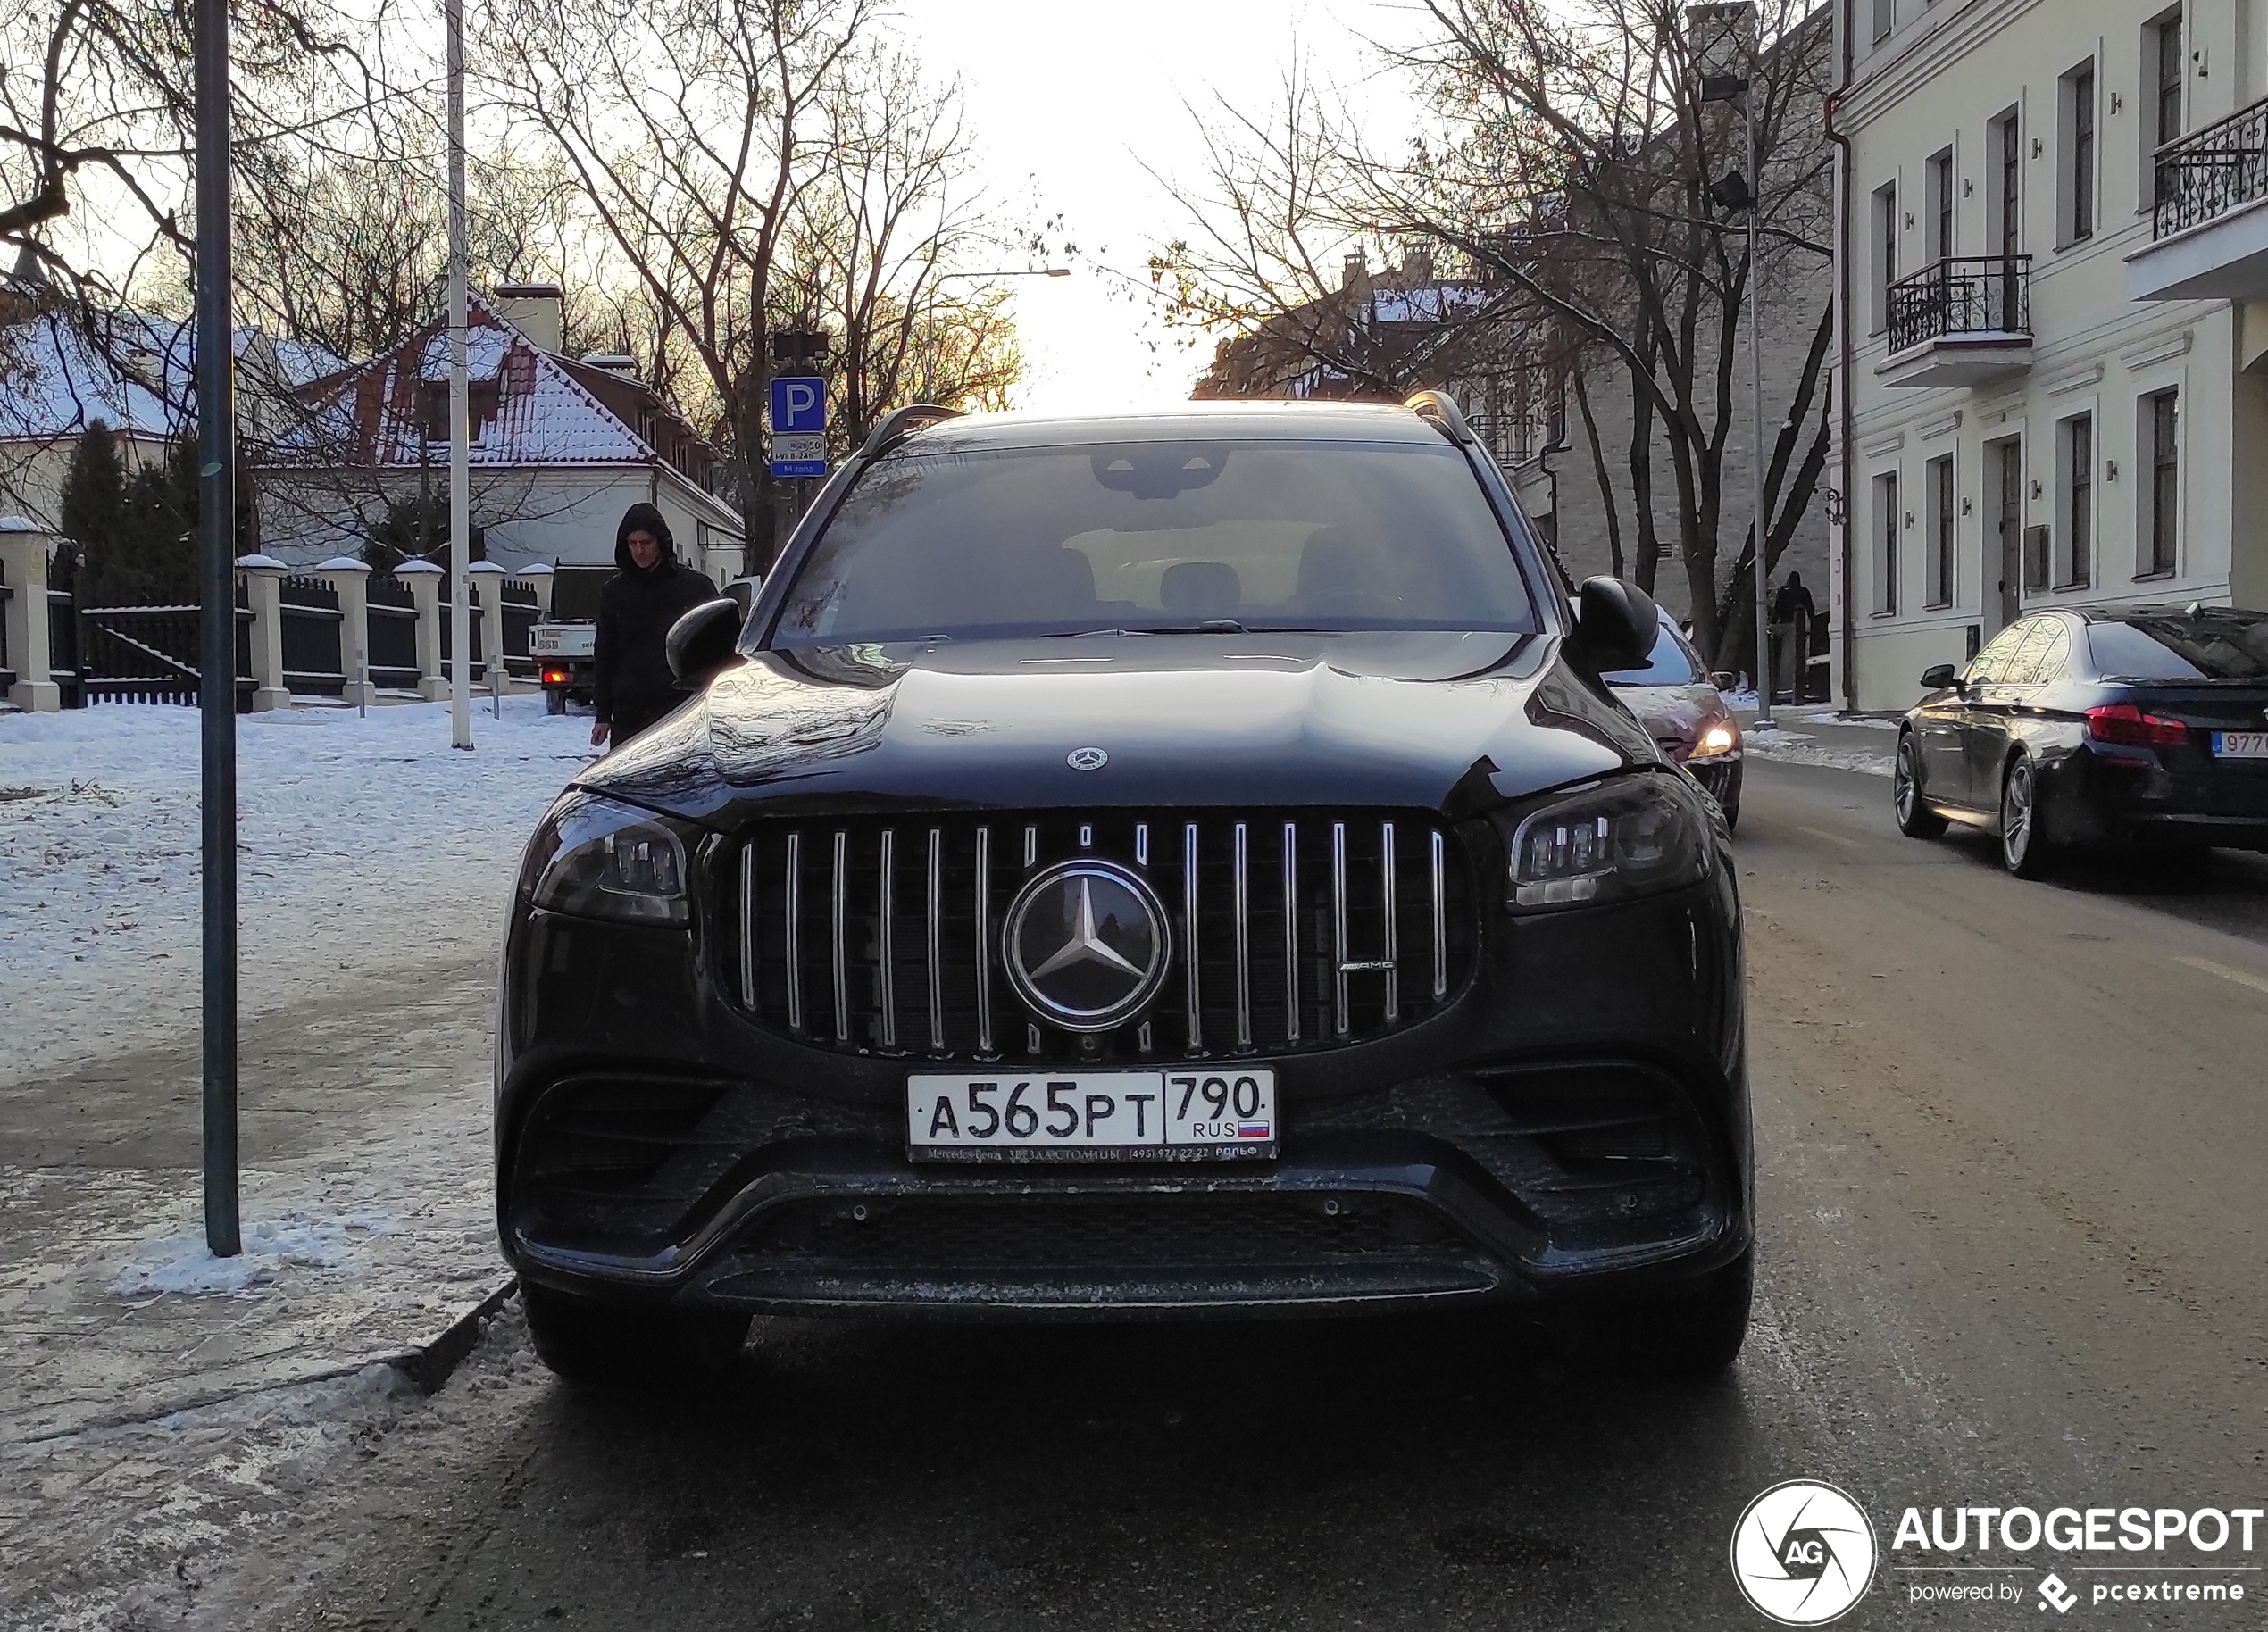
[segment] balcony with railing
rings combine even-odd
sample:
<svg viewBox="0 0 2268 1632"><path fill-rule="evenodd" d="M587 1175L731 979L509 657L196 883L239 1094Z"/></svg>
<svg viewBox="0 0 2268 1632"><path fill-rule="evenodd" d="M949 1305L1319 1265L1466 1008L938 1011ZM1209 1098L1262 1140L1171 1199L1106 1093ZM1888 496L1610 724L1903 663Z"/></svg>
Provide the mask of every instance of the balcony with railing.
<svg viewBox="0 0 2268 1632"><path fill-rule="evenodd" d="M2154 161L2153 242L2127 257L2130 294L2138 300L2206 299L2246 300L2268 293L2268 98L2160 147Z"/></svg>
<svg viewBox="0 0 2268 1632"><path fill-rule="evenodd" d="M1887 357L1875 370L1884 385L1906 387L1971 387L2029 368L2032 349L2030 303L2030 257L2017 255L1940 260L1890 285L1886 292Z"/></svg>

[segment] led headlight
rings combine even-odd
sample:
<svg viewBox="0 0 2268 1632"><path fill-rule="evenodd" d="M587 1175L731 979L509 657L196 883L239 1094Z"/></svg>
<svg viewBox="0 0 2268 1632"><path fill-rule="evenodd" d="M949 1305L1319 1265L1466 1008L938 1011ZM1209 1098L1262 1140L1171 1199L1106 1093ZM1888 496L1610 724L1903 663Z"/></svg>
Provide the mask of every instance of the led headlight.
<svg viewBox="0 0 2268 1632"><path fill-rule="evenodd" d="M594 795L572 792L554 807L529 846L521 874L521 887L534 906L562 913L660 926L685 925L690 917L687 885L687 825Z"/></svg>
<svg viewBox="0 0 2268 1632"><path fill-rule="evenodd" d="M1729 721L1718 720L1711 723L1703 730L1688 759L1688 762L1715 759L1730 754L1740 746L1738 729Z"/></svg>
<svg viewBox="0 0 2268 1632"><path fill-rule="evenodd" d="M1505 905L1516 912L1605 903L1683 887L1705 875L1712 853L1709 824L1698 794L1684 778L1644 773L1617 779L1547 806L1520 820L1510 846Z"/></svg>

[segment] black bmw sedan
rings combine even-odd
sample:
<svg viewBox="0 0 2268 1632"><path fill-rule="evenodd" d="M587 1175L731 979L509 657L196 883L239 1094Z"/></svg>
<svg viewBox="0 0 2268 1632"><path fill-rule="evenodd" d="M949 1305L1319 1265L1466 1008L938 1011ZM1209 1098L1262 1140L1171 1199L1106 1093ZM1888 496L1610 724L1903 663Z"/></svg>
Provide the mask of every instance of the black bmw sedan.
<svg viewBox="0 0 2268 1632"><path fill-rule="evenodd" d="M571 1378L670 1377L737 1353L753 1312L1128 1317L1526 1306L1666 1368L1710 1372L1734 1360L1748 1316L1752 1185L1739 912L1722 814L1601 682L1653 645L1655 609L1635 589L1597 579L1571 604L1494 463L1447 402L1425 394L1406 407L1258 405L1121 419L963 418L902 410L829 480L745 618L729 602L694 611L671 633L672 657L695 692L671 717L578 778L528 845L504 949L496 1104L498 1222L539 1353Z"/></svg>
<svg viewBox="0 0 2268 1632"><path fill-rule="evenodd" d="M1913 837L1937 837L1951 820L1997 830L2004 865L2020 877L2040 877L2071 847L2127 845L2194 850L2216 845L2268 850L2268 613L2197 606L2064 609L2029 616L2002 631L1962 670L1940 664L1921 677L1930 694L1905 716L1896 748L1892 801L1901 829Z"/></svg>

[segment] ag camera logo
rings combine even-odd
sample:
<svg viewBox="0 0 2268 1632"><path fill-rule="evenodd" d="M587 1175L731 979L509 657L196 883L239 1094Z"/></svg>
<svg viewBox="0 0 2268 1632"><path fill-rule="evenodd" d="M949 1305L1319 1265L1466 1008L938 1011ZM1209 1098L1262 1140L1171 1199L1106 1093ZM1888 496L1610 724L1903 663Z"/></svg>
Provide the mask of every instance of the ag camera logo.
<svg viewBox="0 0 2268 1632"><path fill-rule="evenodd" d="M1735 1526L1730 1560L1736 1584L1752 1606L1776 1623L1797 1627L1820 1626L1838 1619L1858 1603L1871 1586L1878 1562L1878 1545L1872 1524L1852 1498L1836 1486L1814 1481L1792 1479L1769 1488L1749 1503Z"/></svg>

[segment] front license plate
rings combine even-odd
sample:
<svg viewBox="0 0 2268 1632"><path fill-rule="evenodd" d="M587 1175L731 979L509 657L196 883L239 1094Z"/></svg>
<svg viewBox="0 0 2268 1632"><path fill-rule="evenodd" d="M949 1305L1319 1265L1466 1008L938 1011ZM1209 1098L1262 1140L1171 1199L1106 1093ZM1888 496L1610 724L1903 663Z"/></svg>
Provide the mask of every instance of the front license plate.
<svg viewBox="0 0 2268 1632"><path fill-rule="evenodd" d="M2212 734L2211 744L2212 752L2216 758L2268 759L2268 731L2216 731Z"/></svg>
<svg viewBox="0 0 2268 1632"><path fill-rule="evenodd" d="M985 1074L915 1074L908 1078L908 1149L913 1159L937 1161L1019 1160L1055 1162L1268 1158L1277 1154L1275 1080L1272 1068L1228 1071L991 1072Z"/></svg>

